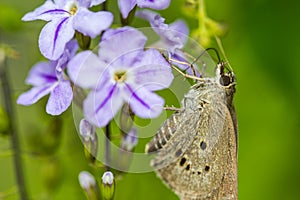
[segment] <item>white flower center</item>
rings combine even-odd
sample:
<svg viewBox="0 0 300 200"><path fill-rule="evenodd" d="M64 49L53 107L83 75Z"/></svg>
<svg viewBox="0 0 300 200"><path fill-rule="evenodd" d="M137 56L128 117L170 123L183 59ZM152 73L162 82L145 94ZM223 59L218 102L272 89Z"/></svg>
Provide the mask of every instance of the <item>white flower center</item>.
<svg viewBox="0 0 300 200"><path fill-rule="evenodd" d="M70 14L71 16L75 15L78 9L78 2L76 1L68 1L65 7L65 11L66 9Z"/></svg>

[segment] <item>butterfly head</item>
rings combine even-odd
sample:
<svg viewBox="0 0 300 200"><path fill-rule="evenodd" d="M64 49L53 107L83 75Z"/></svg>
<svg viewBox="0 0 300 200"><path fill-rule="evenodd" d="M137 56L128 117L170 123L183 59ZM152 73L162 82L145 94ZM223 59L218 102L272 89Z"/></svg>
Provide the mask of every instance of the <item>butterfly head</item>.
<svg viewBox="0 0 300 200"><path fill-rule="evenodd" d="M236 79L234 74L232 70L227 67L225 62L224 61L220 61L217 65L216 70L216 81L219 86L223 88L226 92L227 100L230 105L232 103L233 95L235 92Z"/></svg>

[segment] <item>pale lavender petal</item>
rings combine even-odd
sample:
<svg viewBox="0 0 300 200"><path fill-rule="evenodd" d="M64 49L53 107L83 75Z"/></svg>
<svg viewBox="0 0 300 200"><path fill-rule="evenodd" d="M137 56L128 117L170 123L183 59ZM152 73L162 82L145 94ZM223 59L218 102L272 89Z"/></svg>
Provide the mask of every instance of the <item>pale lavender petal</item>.
<svg viewBox="0 0 300 200"><path fill-rule="evenodd" d="M175 31L175 33L177 32L176 36L179 37L182 43L185 44L188 36L189 34L189 29L187 25L184 21L179 19L174 22L170 24L169 23L169 28Z"/></svg>
<svg viewBox="0 0 300 200"><path fill-rule="evenodd" d="M146 88L151 91L163 89L169 87L174 77L173 78L172 70L170 65L165 59L157 50L153 49L148 49L144 54L141 61L137 64L137 66L132 69L134 74L136 84L145 88Z"/></svg>
<svg viewBox="0 0 300 200"><path fill-rule="evenodd" d="M97 5L98 5L104 2L106 0L77 0L77 2L78 2L80 6L87 8Z"/></svg>
<svg viewBox="0 0 300 200"><path fill-rule="evenodd" d="M53 0L55 4L59 6L61 8L62 8L66 5L68 1L71 1L69 0Z"/></svg>
<svg viewBox="0 0 300 200"><path fill-rule="evenodd" d="M103 87L97 91L92 90L87 97L84 102L84 113L86 117L90 122L99 127L102 127L108 124L118 111L121 107L123 103L123 99L121 97L120 91L118 87L117 88L117 84L108 83L105 85L103 85Z"/></svg>
<svg viewBox="0 0 300 200"><path fill-rule="evenodd" d="M167 24L165 24L165 18L161 17L158 13L148 10L140 10L136 12L136 16L144 19L148 21L150 21L149 22L151 26L157 34L162 35L164 34L165 29L167 29L169 28Z"/></svg>
<svg viewBox="0 0 300 200"><path fill-rule="evenodd" d="M155 12L148 10L142 10L136 12L136 16L148 20L151 25L151 26L156 33L161 37L161 41L156 43L156 46L163 48L165 48L173 54L175 50L175 49L179 49L183 48L183 47L186 42L188 37L189 31L187 26L183 20L178 20L169 25L165 24L165 19Z"/></svg>
<svg viewBox="0 0 300 200"><path fill-rule="evenodd" d="M51 92L51 91L55 85L50 83L50 84L39 86L34 87L32 88L28 91L20 95L18 99L17 98L17 103L26 106L31 105L35 103L40 99Z"/></svg>
<svg viewBox="0 0 300 200"><path fill-rule="evenodd" d="M32 12L27 13L22 19L24 21L30 21L39 19L42 20L49 21L54 19L55 18L62 18L70 15L69 14L67 11L66 11L60 8L51 1L49 0L47 0L43 5L37 8Z"/></svg>
<svg viewBox="0 0 300 200"><path fill-rule="evenodd" d="M122 16L124 19L128 17L129 12L135 7L137 0L118 0L118 4L120 12L121 12Z"/></svg>
<svg viewBox="0 0 300 200"><path fill-rule="evenodd" d="M74 17L73 22L73 26L75 30L77 30L85 35L89 36L93 38L99 35L102 31L106 29L112 24L113 20L113 15L109 12L104 11L96 12L92 12L85 8L80 8Z"/></svg>
<svg viewBox="0 0 300 200"><path fill-rule="evenodd" d="M174 53L176 49L181 49L183 48L188 36L181 33L177 31L172 29L170 27L167 29L158 31L160 32L159 34L161 37L162 42L166 44L165 45L169 51L173 54Z"/></svg>
<svg viewBox="0 0 300 200"><path fill-rule="evenodd" d="M91 5L91 0L76 0L80 7L89 8Z"/></svg>
<svg viewBox="0 0 300 200"><path fill-rule="evenodd" d="M93 6L98 5L104 2L105 1L107 0L91 0L90 6Z"/></svg>
<svg viewBox="0 0 300 200"><path fill-rule="evenodd" d="M126 84L126 87L124 87L127 96L126 99L128 102L131 108L136 115L142 118L154 118L156 117L162 112L164 103L164 99L152 92L143 87L138 87L134 88L132 85Z"/></svg>
<svg viewBox="0 0 300 200"><path fill-rule="evenodd" d="M73 95L72 89L69 81L60 81L56 87L51 91L50 96L48 102L46 106L46 111L48 114L55 115L59 115L67 109L70 105L72 101Z"/></svg>
<svg viewBox="0 0 300 200"><path fill-rule="evenodd" d="M182 49L188 38L189 32L188 26L186 24L183 20L178 20L169 25L170 32L165 38L165 42L171 47L170 49L171 53L174 53L176 49Z"/></svg>
<svg viewBox="0 0 300 200"><path fill-rule="evenodd" d="M62 72L66 67L66 66L70 59L74 57L79 47L76 39L74 39L70 41L66 44L65 50L61 57L59 58L57 62L56 69L58 72Z"/></svg>
<svg viewBox="0 0 300 200"><path fill-rule="evenodd" d="M158 10L166 9L170 4L170 0L137 0L137 5L142 8L150 8Z"/></svg>
<svg viewBox="0 0 300 200"><path fill-rule="evenodd" d="M57 81L56 73L55 70L55 66L53 62L38 62L38 63L34 65L30 71L28 76L26 80L26 83L31 85L38 86L43 85L49 83L53 83Z"/></svg>
<svg viewBox="0 0 300 200"><path fill-rule="evenodd" d="M71 18L64 18L61 20L54 20L45 25L40 34L39 41L39 45L41 53L47 58L51 60L56 60L63 54L65 47L66 43L71 40L75 32L72 26L72 22Z"/></svg>
<svg viewBox="0 0 300 200"><path fill-rule="evenodd" d="M74 39L70 41L66 44L65 52L63 53L68 55L67 56L69 59L73 57L78 49L79 47L79 46L76 39Z"/></svg>
<svg viewBox="0 0 300 200"><path fill-rule="evenodd" d="M92 51L85 51L78 54L74 57L74 58L70 60L67 67L69 76L70 78L74 83L74 84L84 88L96 88L97 83L100 82L106 81L108 80L107 73L103 73L103 72L105 68L106 64L101 61Z"/></svg>
<svg viewBox="0 0 300 200"><path fill-rule="evenodd" d="M127 61L130 61L138 59L138 54L144 50L144 46L145 44L147 39L145 35L139 31L133 28L129 27L121 27L123 28L113 29L107 30L104 34L102 38L103 38L100 44L99 55L100 59L108 63L118 58L120 59L120 56L125 55L123 59L127 59Z"/></svg>

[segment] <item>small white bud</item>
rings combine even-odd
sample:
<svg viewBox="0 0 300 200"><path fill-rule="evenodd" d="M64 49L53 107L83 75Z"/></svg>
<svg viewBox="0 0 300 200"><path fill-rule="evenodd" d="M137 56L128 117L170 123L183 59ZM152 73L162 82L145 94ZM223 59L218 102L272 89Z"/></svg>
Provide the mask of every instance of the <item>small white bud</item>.
<svg viewBox="0 0 300 200"><path fill-rule="evenodd" d="M114 177L112 172L108 171L104 173L102 177L102 183L106 185L112 185L114 180Z"/></svg>
<svg viewBox="0 0 300 200"><path fill-rule="evenodd" d="M103 199L106 200L112 200L114 196L115 187L114 176L112 172L108 171L107 171L103 174L102 178L101 191L102 191Z"/></svg>
<svg viewBox="0 0 300 200"><path fill-rule="evenodd" d="M91 188L95 187L96 183L95 179L94 178L90 173L86 171L82 171L82 173L81 171L78 177L79 181L79 182L81 186L84 190L89 190Z"/></svg>

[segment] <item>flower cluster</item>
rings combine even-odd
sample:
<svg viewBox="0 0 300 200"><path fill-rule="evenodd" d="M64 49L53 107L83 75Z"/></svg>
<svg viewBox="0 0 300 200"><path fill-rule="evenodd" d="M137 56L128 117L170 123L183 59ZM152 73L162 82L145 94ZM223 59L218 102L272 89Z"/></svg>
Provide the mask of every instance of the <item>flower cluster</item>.
<svg viewBox="0 0 300 200"><path fill-rule="evenodd" d="M136 12L136 16L148 20L154 31L162 38L157 42L158 46L146 47L147 37L140 31L134 27L128 26L112 29L113 14L108 11L91 12L90 8L104 2L106 0L46 0L43 5L28 13L22 18L24 21L39 20L47 21L39 36L39 50L48 61L42 61L33 66L27 78L26 82L34 87L19 96L17 103L24 105L32 105L45 95L50 94L46 108L46 112L52 115L59 115L67 109L75 96L72 91L72 87L79 87L89 92L83 103L83 110L86 120L99 127L103 127L109 123L124 104L128 104L131 110L138 116L142 118L155 118L163 111L164 99L156 94L155 91L168 88L173 80L172 70L170 64L158 49L164 48L169 57L180 59L185 58L180 50L186 42L188 31L186 24L181 19L169 25L164 23L164 19L158 14L148 10L141 9ZM118 0L119 9L123 19L127 18L130 12L135 12L136 7L160 10L167 8L171 0ZM80 34L91 39L100 36L98 52L79 48L77 34Z"/></svg>

